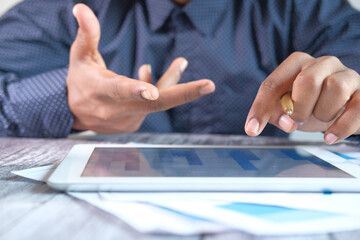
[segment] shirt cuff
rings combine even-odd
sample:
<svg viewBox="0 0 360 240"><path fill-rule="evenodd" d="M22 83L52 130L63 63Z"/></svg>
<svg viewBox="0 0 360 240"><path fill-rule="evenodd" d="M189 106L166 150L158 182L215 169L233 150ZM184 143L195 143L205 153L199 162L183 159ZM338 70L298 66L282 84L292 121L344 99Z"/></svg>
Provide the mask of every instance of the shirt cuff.
<svg viewBox="0 0 360 240"><path fill-rule="evenodd" d="M66 80L68 69L64 68L52 71L27 78L19 79L13 76L7 77L4 81L5 91L5 97L1 97L2 105L2 114L1 119L3 129L0 134L8 136L31 137L55 137L53 138L65 137L70 133L73 125L73 117L69 108L67 98Z"/></svg>

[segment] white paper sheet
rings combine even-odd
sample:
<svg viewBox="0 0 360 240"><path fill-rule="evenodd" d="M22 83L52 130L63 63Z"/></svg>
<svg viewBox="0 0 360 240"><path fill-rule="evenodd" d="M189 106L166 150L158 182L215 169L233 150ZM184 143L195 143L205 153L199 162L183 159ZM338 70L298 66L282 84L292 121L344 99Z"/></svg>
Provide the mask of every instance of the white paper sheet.
<svg viewBox="0 0 360 240"><path fill-rule="evenodd" d="M360 194L331 194L309 193L105 193L78 193L71 192L70 195L88 202L120 218L142 233L169 233L181 235L222 232L232 229L240 229L258 235L310 234L360 229ZM40 181L45 181L55 167L52 166L35 168L12 172L18 175ZM224 208L224 206L238 206L248 205L256 210L252 212ZM291 208L279 212L277 206ZM300 215L292 215L293 211ZM305 216L305 220L298 220Z"/></svg>
<svg viewBox="0 0 360 240"><path fill-rule="evenodd" d="M226 227L220 224L216 224L209 220L203 220L185 216L168 210L165 210L147 203L142 203L138 201L115 201L102 197L101 193L93 192L95 193L69 192L67 193L74 197L85 201L121 219L139 231L145 233L165 233L181 235L189 235L205 233L216 233L223 232L230 229L230 227ZM55 170L56 166L51 165L18 171L12 171L12 173L29 179L46 182L50 175ZM130 199L134 199L133 195Z"/></svg>
<svg viewBox="0 0 360 240"><path fill-rule="evenodd" d="M227 199L223 201L200 200L196 201L162 201L157 203L157 205L169 208L178 211L213 220L234 228L245 230L254 234L279 235L315 233L342 231L356 229L360 229L360 215L343 213L328 211L312 210L305 207L299 208L287 208L278 204L275 205L263 203L259 205L249 202L230 202ZM248 211L235 211L224 208L221 206L233 205L238 204L241 206L254 207L254 210ZM265 206L264 212L259 212L260 206ZM272 211L278 207L280 210ZM257 197L264 197L260 195ZM258 199L256 202L260 202Z"/></svg>
<svg viewBox="0 0 360 240"><path fill-rule="evenodd" d="M342 144L343 145L339 145L331 146L327 147L326 149L331 151L343 158L348 160L356 164L360 165L360 154L359 147Z"/></svg>

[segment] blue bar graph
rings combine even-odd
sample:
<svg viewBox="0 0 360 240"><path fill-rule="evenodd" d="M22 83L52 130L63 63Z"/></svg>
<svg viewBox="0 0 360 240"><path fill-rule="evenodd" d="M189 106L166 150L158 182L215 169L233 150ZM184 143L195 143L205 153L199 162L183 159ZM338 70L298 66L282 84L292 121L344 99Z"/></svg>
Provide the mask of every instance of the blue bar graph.
<svg viewBox="0 0 360 240"><path fill-rule="evenodd" d="M282 152L294 160L306 160L318 165L331 169L336 169L334 166L320 159L315 156L308 156L304 154L304 155L299 154L296 150L290 149L283 149ZM299 149L298 151L300 151Z"/></svg>
<svg viewBox="0 0 360 240"><path fill-rule="evenodd" d="M249 161L256 160L260 160L256 155L249 150L245 149L234 149L230 150L226 149L216 149L215 151L218 156L222 158L231 158L236 162L245 170L259 170Z"/></svg>
<svg viewBox="0 0 360 240"><path fill-rule="evenodd" d="M159 149L159 153L158 151L159 154L160 162L166 163L167 162L173 162L173 158L171 152L167 149Z"/></svg>
<svg viewBox="0 0 360 240"><path fill-rule="evenodd" d="M276 223L280 223L299 222L332 217L339 215L335 213L312 210L298 209L284 207L280 206L266 205L247 203L231 203L223 205L217 206L222 208L236 212L245 214L253 216L259 218L263 220L272 222Z"/></svg>
<svg viewBox="0 0 360 240"><path fill-rule="evenodd" d="M258 158L253 154L246 153L245 151L241 151L233 150L235 151L230 151L230 156L245 170L259 170L249 161L252 160L259 160L259 158Z"/></svg>
<svg viewBox="0 0 360 240"><path fill-rule="evenodd" d="M187 150L182 149L178 150L171 150L172 155L175 156L180 157L184 157L186 158L189 165L203 165L202 162L199 157L195 151L196 150Z"/></svg>

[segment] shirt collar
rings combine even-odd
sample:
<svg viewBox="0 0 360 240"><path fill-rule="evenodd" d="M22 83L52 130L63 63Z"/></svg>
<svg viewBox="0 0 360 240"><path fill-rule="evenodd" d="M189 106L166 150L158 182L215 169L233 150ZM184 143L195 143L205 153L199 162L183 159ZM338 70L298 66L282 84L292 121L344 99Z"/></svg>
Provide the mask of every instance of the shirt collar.
<svg viewBox="0 0 360 240"><path fill-rule="evenodd" d="M152 31L156 31L160 29L163 26L173 10L176 6L171 0L146 0L146 3L148 12L150 28Z"/></svg>
<svg viewBox="0 0 360 240"><path fill-rule="evenodd" d="M193 0L184 7L184 11L192 22L195 27L203 33L207 35L213 33L218 25L226 10L229 4L229 0Z"/></svg>
<svg viewBox="0 0 360 240"><path fill-rule="evenodd" d="M205 34L211 34L217 27L219 22L223 16L229 4L229 0L193 0L186 4L183 9L185 13L189 18L194 26L196 28L200 31ZM165 23L176 6L171 0L146 0L147 7L148 11L150 27L152 31L156 31L160 29Z"/></svg>

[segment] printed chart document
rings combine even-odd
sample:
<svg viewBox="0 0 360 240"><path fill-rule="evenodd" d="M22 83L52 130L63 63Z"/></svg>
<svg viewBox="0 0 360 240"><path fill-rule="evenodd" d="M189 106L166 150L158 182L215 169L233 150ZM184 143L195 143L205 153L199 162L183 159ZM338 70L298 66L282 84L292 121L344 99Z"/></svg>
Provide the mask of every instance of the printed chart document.
<svg viewBox="0 0 360 240"><path fill-rule="evenodd" d="M124 193L124 197L130 199L127 201L114 201L102 196L101 193L68 192L68 194L74 197L85 201L121 219L140 232L147 233L163 233L181 235L191 235L205 233L217 233L230 230L232 228L215 223L210 220L204 219L198 217L188 216L179 212L168 210L164 208L158 207L147 202L133 200L139 196L137 193L136 195ZM57 166L55 165L50 165L18 171L14 171L11 173L30 179L45 182Z"/></svg>
<svg viewBox="0 0 360 240"><path fill-rule="evenodd" d="M360 229L360 194L281 193L146 193L113 193L105 192L83 193L68 192L68 194L92 204L97 207L118 217L139 231L146 233L167 233L181 235L187 235L205 233L214 233L227 231L242 230L257 235L268 235L307 234L322 233ZM45 182L56 166L47 166L18 171L12 173L31 179ZM344 151L338 154L345 155Z"/></svg>

